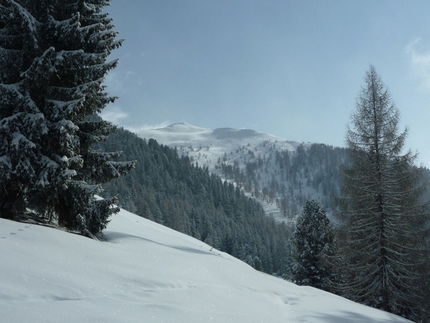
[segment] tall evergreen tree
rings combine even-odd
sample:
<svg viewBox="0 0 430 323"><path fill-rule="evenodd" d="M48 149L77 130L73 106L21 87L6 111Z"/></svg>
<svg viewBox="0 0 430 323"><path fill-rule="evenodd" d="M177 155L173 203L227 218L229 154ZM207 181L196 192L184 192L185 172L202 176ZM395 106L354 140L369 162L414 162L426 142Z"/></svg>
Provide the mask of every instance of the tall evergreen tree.
<svg viewBox="0 0 430 323"><path fill-rule="evenodd" d="M122 43L115 40L117 34L113 29L112 20L101 10L109 4L109 0L0 0L0 207L0 217L20 218L27 207L34 209L42 216L57 221L61 225L88 235L98 234L106 225L109 217L116 209L112 208L115 198L99 201L93 196L101 191L101 184L125 173L134 166L131 162L116 163L111 160L121 153L108 153L92 150L91 145L104 139L116 128L106 121L89 118L115 99L105 92L102 83L107 72L116 66L117 61L107 62L107 56Z"/></svg>
<svg viewBox="0 0 430 323"><path fill-rule="evenodd" d="M292 239L293 251L293 257L294 259L292 272L295 282L300 285L306 285L329 291L332 274L329 258L333 254L334 238L334 231L328 218L326 217L325 212L319 203L314 200L307 200L297 221L296 230Z"/></svg>
<svg viewBox="0 0 430 323"><path fill-rule="evenodd" d="M351 118L352 127L347 132L346 141L349 149L350 165L342 168L342 189L340 218L342 225L342 240L341 245L345 246L345 263L347 284L342 288L344 295L356 301L387 311L411 318L417 317L423 296L419 285L424 277L420 273L425 262L425 248L429 216L428 203L423 202L424 185L420 180L420 170L412 166L415 156L409 152L401 154L408 130L398 133L399 112L392 101L390 95L372 65L365 76L365 84L357 100L356 109Z"/></svg>

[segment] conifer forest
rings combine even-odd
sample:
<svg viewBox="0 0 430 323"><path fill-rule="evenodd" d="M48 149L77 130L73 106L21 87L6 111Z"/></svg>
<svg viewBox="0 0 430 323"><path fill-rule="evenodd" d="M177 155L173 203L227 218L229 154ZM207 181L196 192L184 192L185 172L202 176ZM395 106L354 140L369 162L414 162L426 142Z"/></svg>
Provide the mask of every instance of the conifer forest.
<svg viewBox="0 0 430 323"><path fill-rule="evenodd" d="M257 270L303 285L313 286L369 306L399 315L417 322L430 322L430 274L430 211L429 170L416 165L416 154L407 149L408 129L400 128L400 111L396 106L387 87L373 65L367 70L345 133L346 147L342 148L321 144L298 144L288 151L273 143L263 142L267 153L262 155L251 144L237 148L234 156L225 154L210 167L192 157L181 147L171 147L151 138L143 138L100 118L102 110L117 99L107 92L104 83L107 74L116 68L118 61L108 58L123 43L117 37L112 17L104 11L109 0L0 0L0 218L56 227L94 239L103 239L103 232L112 216L121 208L198 239L245 262ZM282 216L274 218L264 206L275 206Z"/></svg>

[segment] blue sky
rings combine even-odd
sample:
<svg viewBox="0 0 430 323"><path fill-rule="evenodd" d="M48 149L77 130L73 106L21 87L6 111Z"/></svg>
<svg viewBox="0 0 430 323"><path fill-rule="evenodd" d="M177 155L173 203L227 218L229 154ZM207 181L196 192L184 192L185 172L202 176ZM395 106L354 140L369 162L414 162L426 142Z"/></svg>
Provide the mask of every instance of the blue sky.
<svg viewBox="0 0 430 323"><path fill-rule="evenodd" d="M430 21L430 1L378 0L152 0L127 1L112 0L108 10L124 43L112 56L120 59L118 67L106 77L107 92L120 98L104 110L103 116L119 125L132 129L161 126L181 122L212 129L222 127L249 128L288 139L344 146L346 129L367 70L373 64L390 91L394 102L401 112L401 128L408 127L410 132L405 146L420 153L419 161L430 167Z"/></svg>

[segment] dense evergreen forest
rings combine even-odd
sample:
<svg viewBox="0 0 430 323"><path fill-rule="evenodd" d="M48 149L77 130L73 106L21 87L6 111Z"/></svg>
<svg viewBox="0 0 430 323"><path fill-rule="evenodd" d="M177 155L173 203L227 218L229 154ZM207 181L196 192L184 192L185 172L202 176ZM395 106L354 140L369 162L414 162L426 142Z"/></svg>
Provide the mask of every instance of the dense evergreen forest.
<svg viewBox="0 0 430 323"><path fill-rule="evenodd" d="M273 143L264 143L262 147L256 147L255 152L250 150L247 146L242 147L242 158L232 158L226 154L223 158L218 161L215 167L224 177L233 181L247 192L251 193L257 198L267 202L276 204L283 216L292 219L299 213L307 200L314 199L320 202L325 209L331 214L336 207L335 201L332 197L339 194L339 166L347 162L347 150L323 144L300 144L295 151L282 150Z"/></svg>
<svg viewBox="0 0 430 323"><path fill-rule="evenodd" d="M231 183L222 180L217 176L209 173L208 169L192 163L188 157L180 157L175 149L161 145L152 139L147 141L124 129L118 129L105 143L99 144L98 148L108 151L123 150L120 160L137 160L136 168L127 175L105 185L104 196L118 195L120 199L120 206L143 217L147 218L199 239L246 262L255 268L268 273L285 276L289 275L290 261L289 240L292 230L284 224L275 222L274 218L266 216L260 204L253 199L246 196L241 190Z"/></svg>

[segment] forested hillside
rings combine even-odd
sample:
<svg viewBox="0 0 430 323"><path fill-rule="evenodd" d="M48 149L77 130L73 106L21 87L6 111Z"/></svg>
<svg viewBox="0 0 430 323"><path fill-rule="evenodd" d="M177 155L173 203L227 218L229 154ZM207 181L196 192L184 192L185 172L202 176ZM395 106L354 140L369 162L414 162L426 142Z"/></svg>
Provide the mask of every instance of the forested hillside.
<svg viewBox="0 0 430 323"><path fill-rule="evenodd" d="M109 151L121 150L124 152L120 160L137 160L136 168L127 175L105 185L105 196L118 195L122 207L147 218L199 239L248 263L257 269L291 278L291 265L290 238L295 225L294 214L299 213L308 199L316 199L329 212L335 205L331 195L338 195L339 183L339 165L346 162L347 150L320 144L298 145L295 150L287 150L277 149L276 143L271 143L263 157L252 151L252 144L237 149L216 162L217 169L227 181L222 180L217 174L209 171L209 165L205 165L203 157L197 160L185 152L184 147L172 148L160 144L153 139L145 140L124 129L118 129L99 148ZM286 216L294 220L279 223L265 213L261 205L256 199L247 197L243 191L250 191L252 195L267 204L276 203ZM422 172L428 178L429 171Z"/></svg>
<svg viewBox="0 0 430 323"><path fill-rule="evenodd" d="M146 141L123 129L118 129L99 148L107 150L121 150L125 153L120 157L124 160L137 160L136 169L114 182L108 183L105 187L105 196L120 195L120 206L137 214L199 239L246 262L256 268L265 272L288 276L290 264L289 240L291 230L284 224L278 223L271 217L266 216L260 204L253 199L246 196L240 189L210 173L207 168L201 168L191 163L189 157L179 157L176 150L159 144L153 139Z"/></svg>
<svg viewBox="0 0 430 323"><path fill-rule="evenodd" d="M288 140L249 129L220 128L213 130L198 127L185 123L178 123L162 128L141 130L136 133L140 138L155 138L158 142L177 149L179 155L189 157L192 162L209 169L209 172L217 175L234 183L249 195L254 197L261 202L267 214L274 216L277 221L290 223L294 225L297 216L301 211L307 200L313 199L319 202L325 209L328 217L332 219L338 202L333 197L338 196L340 192L339 179L340 165L349 163L347 149L319 143L307 143ZM423 169L423 178L430 178L428 170Z"/></svg>
<svg viewBox="0 0 430 323"><path fill-rule="evenodd" d="M329 215L336 206L331 196L339 194L339 165L347 162L347 152L345 148L338 148L323 144L314 144L288 140L249 129L220 128L213 130L197 127L184 123L178 123L163 128L143 130L138 131L138 136L148 139L153 138L159 142L172 148L176 148L181 156L188 156L191 161L208 168L210 172L229 180L262 203L267 214L271 214L280 222L295 222L295 218L308 199L315 199L326 209Z"/></svg>
<svg viewBox="0 0 430 323"><path fill-rule="evenodd" d="M276 205L283 217L292 218L298 214L307 200L312 199L318 200L330 213L335 207L333 196L339 193L339 165L346 162L347 155L345 149L321 144L301 144L293 151L279 149L275 143L266 143L269 147L265 149L263 156L257 146L254 151L247 147L243 147L242 158L232 158L227 155L217 163L216 168L220 170L223 176L234 181L241 187L263 201Z"/></svg>

